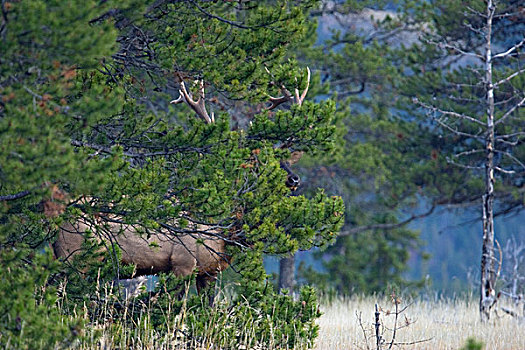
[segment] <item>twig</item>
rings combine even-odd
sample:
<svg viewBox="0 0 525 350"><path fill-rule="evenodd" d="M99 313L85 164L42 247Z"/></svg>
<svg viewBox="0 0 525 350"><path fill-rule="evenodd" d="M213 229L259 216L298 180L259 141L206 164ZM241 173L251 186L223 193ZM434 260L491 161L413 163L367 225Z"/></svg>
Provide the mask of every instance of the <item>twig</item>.
<svg viewBox="0 0 525 350"><path fill-rule="evenodd" d="M429 210L423 213L415 215L412 215L408 218L402 221L397 223L385 224L374 224L370 225L360 226L347 230L339 232L339 237L347 236L359 233L364 231L371 230L386 230L401 227L415 220L428 216L432 214L436 208L435 203Z"/></svg>
<svg viewBox="0 0 525 350"><path fill-rule="evenodd" d="M397 342L393 344L395 345L412 345L429 341L433 340L435 338L431 337L433 338L423 339L425 340L419 340L411 342Z"/></svg>
<svg viewBox="0 0 525 350"><path fill-rule="evenodd" d="M448 163L464 169L477 170L485 169L484 168L484 166L475 166L458 163L447 157L446 159Z"/></svg>
<svg viewBox="0 0 525 350"><path fill-rule="evenodd" d="M497 87L502 84L509 81L513 78L524 72L525 72L525 68L514 72L507 77L495 83L494 82L494 87Z"/></svg>
<svg viewBox="0 0 525 350"><path fill-rule="evenodd" d="M525 96L523 99L511 108L500 118L496 121L495 120L495 125L497 125L504 121L507 117L511 115L516 109L522 106L525 102Z"/></svg>
<svg viewBox="0 0 525 350"><path fill-rule="evenodd" d="M444 48L453 50L462 55L475 57L481 60L482 60L486 59L481 55L477 53L473 52L468 52L456 46L446 42L436 42L432 40L424 39L425 43L431 44L442 49Z"/></svg>
<svg viewBox="0 0 525 350"><path fill-rule="evenodd" d="M460 119L464 119L472 122L482 126L486 126L485 123L473 117L464 114L458 113L453 111L443 110L435 106L429 105L417 99L414 99L414 102L424 108L432 111L437 112L443 115L446 115Z"/></svg>
<svg viewBox="0 0 525 350"><path fill-rule="evenodd" d="M228 20L222 17L220 17L208 12L198 5L198 3L194 1L190 1L200 12L212 19L216 19L217 20L241 29L253 29L253 27L251 27L244 25L243 24Z"/></svg>
<svg viewBox="0 0 525 350"><path fill-rule="evenodd" d="M525 37L522 41L510 48L506 51L498 54L496 54L492 57L493 59L498 58L504 57L510 54L514 51L518 49L520 47L525 44Z"/></svg>
<svg viewBox="0 0 525 350"><path fill-rule="evenodd" d="M392 295L393 301L395 305L395 317L393 331L392 338L388 349L390 350L393 346L395 340L397 329L397 323L399 314L405 310L406 310L406 306L400 313L398 309L399 303L399 301L395 294L395 292L393 292Z"/></svg>
<svg viewBox="0 0 525 350"><path fill-rule="evenodd" d="M19 199L25 197L29 195L33 191L27 190L13 194L9 195L0 196L0 201L6 201Z"/></svg>
<svg viewBox="0 0 525 350"><path fill-rule="evenodd" d="M376 303L375 306L375 324L376 342L376 346L377 350L380 350L382 337L381 338L380 329L380 318L379 320L380 313L378 309L378 305Z"/></svg>
<svg viewBox="0 0 525 350"><path fill-rule="evenodd" d="M366 332L366 331L363 325L361 315L362 315L361 311L359 314L356 309L356 316L358 320L359 324L359 325L363 333L367 350L371 350L370 349L368 342L368 338Z"/></svg>
<svg viewBox="0 0 525 350"><path fill-rule="evenodd" d="M503 155L508 157L516 163L521 167L524 169L525 169L525 164L523 163L517 158L510 153L506 151L496 150L494 150L495 152Z"/></svg>
<svg viewBox="0 0 525 350"><path fill-rule="evenodd" d="M502 173L509 174L514 174L517 172L514 170L510 170L506 169L496 166L495 165L494 170L496 170Z"/></svg>

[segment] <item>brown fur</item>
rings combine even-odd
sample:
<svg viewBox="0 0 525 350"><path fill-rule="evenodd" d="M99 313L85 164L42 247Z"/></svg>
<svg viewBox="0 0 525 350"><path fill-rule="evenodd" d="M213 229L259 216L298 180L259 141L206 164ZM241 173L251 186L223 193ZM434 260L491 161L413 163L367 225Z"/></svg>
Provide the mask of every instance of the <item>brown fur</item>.
<svg viewBox="0 0 525 350"><path fill-rule="evenodd" d="M162 231L152 234L150 238L141 237L136 233L136 229L130 225L111 223L97 234L109 250L112 244L118 245L121 252L121 263L127 265L132 264L136 266L136 276L141 276L155 274L161 272L171 272L177 276L184 277L191 275L195 270L197 274L197 287L199 292L207 286L209 282L215 281L218 274L229 266L230 257L225 254L226 249L225 240L204 234L196 234L177 236L170 235ZM85 239L84 235L86 231L97 232L94 224L82 217L75 222L66 222L60 226L57 239L53 244L53 249L56 257L67 261L80 252ZM51 200L44 201L44 212L47 217L56 217L64 212L66 205L66 195L55 186L52 190ZM203 231L207 228L203 226L196 228Z"/></svg>

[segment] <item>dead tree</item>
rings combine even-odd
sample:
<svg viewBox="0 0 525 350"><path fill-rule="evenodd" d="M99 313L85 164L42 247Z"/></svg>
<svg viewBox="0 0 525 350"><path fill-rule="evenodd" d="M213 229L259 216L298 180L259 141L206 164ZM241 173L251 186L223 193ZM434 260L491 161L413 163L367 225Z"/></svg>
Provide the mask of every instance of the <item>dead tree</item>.
<svg viewBox="0 0 525 350"><path fill-rule="evenodd" d="M525 260L525 242L519 242L514 238L508 240L503 250L503 255L506 258L502 275L502 280L505 282L501 291L502 296L509 298L514 303L514 309L519 309L521 305L521 316L520 311L512 310L501 306L501 310L510 315L519 319L525 319L525 299L524 295L525 289L525 272L523 268Z"/></svg>
<svg viewBox="0 0 525 350"><path fill-rule="evenodd" d="M504 278L507 282L505 287L509 289L510 294L514 297L516 297L521 293L525 287L525 277L523 268L525 261L525 242L519 242L514 238L507 240L504 250L504 255L507 259L507 268L504 274Z"/></svg>
<svg viewBox="0 0 525 350"><path fill-rule="evenodd" d="M464 88L475 92L476 100L470 95L468 100L472 107L468 113L450 108L439 108L439 102L426 102L415 99L415 103L427 110L430 117L445 131L452 134L459 139L469 139L468 149L458 152L448 159L450 163L466 168L482 172L484 177L484 191L481 197L482 207L482 243L480 301L479 305L481 317L485 321L489 319L491 309L497 301L497 294L495 288L498 275L496 268L497 259L495 253L494 222L495 184L499 175L512 176L519 176L525 172L525 162L512 154L512 148L522 143L525 132L521 129L513 127L511 121L519 119L519 109L525 105L525 93L513 85L516 77L525 73L525 68L520 67L520 60L524 54L519 50L525 43L525 39L519 39L514 45L496 52L494 42L495 38L494 29L497 21L508 20L509 15L520 9L498 7L498 2L494 0L486 0L484 13L469 7L467 11L471 17L477 19L476 24L466 23L465 27L476 37L476 43L468 47L460 40L452 41L443 36L428 41L438 48L457 57L468 57L470 61L469 66L479 81L464 83L449 83L450 88L461 95ZM496 63L505 66L507 70L500 70L495 74ZM450 102L459 104L455 96L449 93ZM484 108L476 111L475 103Z"/></svg>

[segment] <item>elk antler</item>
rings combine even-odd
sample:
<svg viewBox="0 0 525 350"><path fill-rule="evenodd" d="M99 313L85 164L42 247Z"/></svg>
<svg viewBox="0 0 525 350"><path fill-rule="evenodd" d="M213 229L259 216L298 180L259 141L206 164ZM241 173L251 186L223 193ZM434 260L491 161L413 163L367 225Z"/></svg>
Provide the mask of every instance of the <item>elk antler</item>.
<svg viewBox="0 0 525 350"><path fill-rule="evenodd" d="M295 88L294 95L281 83L280 89L284 96L276 97L270 96L269 101L272 104L265 109L272 110L281 104L292 100L297 105L301 106L307 94L309 88L311 73L309 67L307 67L307 82L304 90L301 94L298 88ZM280 167L288 173L286 185L294 192L299 186L301 182L300 177L291 170L291 165L297 162L302 156L304 152L302 151L293 151L289 160L280 160ZM270 71L265 67L268 74L272 75ZM288 147L281 144L281 148Z"/></svg>
<svg viewBox="0 0 525 350"><path fill-rule="evenodd" d="M203 119L206 123L210 124L214 122L214 114L209 115L206 109L205 105L204 80L197 80L200 85L199 90L199 96L197 101L193 100L191 93L186 89L184 82L180 76L180 87L179 91L180 95L177 99L170 101L170 104L178 104L184 102L193 110L196 112L199 117Z"/></svg>
<svg viewBox="0 0 525 350"><path fill-rule="evenodd" d="M284 95L279 97L274 97L270 96L270 100L271 104L266 110L271 110L275 108L281 104L293 100L295 97L295 104L302 105L308 91L309 87L311 73L309 67L307 67L307 83L306 87L303 92L299 95L299 91L296 87L294 96L290 92L282 83L280 89ZM271 74L269 70L265 67L266 71Z"/></svg>
<svg viewBox="0 0 525 350"><path fill-rule="evenodd" d="M296 87L295 92L296 103L300 106L301 106L305 98L309 88L311 73L309 67L307 67L307 83L305 88L301 95L299 95L299 91Z"/></svg>

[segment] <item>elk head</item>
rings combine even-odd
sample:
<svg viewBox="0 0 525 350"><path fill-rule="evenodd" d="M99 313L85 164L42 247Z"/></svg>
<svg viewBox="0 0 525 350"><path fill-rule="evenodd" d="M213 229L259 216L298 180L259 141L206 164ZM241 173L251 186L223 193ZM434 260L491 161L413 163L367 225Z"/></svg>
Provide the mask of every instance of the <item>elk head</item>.
<svg viewBox="0 0 525 350"><path fill-rule="evenodd" d="M207 111L205 104L204 80L196 80L195 83L199 85L198 97L196 101L189 90L187 89L182 77L179 73L177 76L180 82L179 97L171 101L170 104L175 104L186 103L197 115L200 118L208 124L214 123L214 114ZM307 67L307 81L305 89L301 92L296 87L293 94L282 84L278 87L283 95L278 97L269 96L270 105L265 108L269 111L272 110L284 103L289 102L301 106L307 94L309 88L311 73L309 67ZM303 155L303 151L293 151L290 159L280 161L280 166L287 174L286 186L295 191L299 186L301 181L299 176L291 170L291 165L295 164ZM270 71L265 67L268 74L272 75Z"/></svg>
<svg viewBox="0 0 525 350"><path fill-rule="evenodd" d="M268 96L271 104L265 109L272 110L282 104L287 102L291 102L300 106L301 106L305 98L309 88L311 73L309 67L307 67L307 80L305 89L300 93L296 87L293 95L282 83L280 86L281 96L277 97ZM280 164L281 168L286 171L288 175L286 184L293 192L300 186L300 177L292 171L290 166L298 162L304 153L301 151L293 151L290 159L281 161ZM268 74L272 75L266 66L265 68Z"/></svg>

